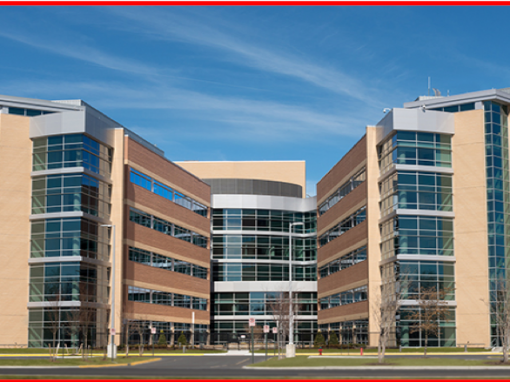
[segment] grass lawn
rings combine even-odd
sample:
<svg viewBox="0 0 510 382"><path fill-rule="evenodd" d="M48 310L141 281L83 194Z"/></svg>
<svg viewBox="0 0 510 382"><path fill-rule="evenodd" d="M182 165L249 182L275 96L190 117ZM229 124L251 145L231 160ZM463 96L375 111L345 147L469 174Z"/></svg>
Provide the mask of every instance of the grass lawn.
<svg viewBox="0 0 510 382"><path fill-rule="evenodd" d="M427 348L427 354L438 353L464 353L464 347L449 347L447 348ZM360 349L333 349L323 348L323 354L333 353L337 354L354 355L360 355ZM397 349L387 349L386 354L415 353L423 353L425 348L402 348L401 352ZM304 353L309 354L318 354L318 348L308 348L300 349L296 349L296 354ZM467 348L468 352L491 352L491 349L477 348ZM371 348L367 349L363 349L364 354L377 354L377 348ZM272 348L268 348L268 354L273 354L274 350ZM264 349L260 350L256 350L255 353L265 353Z"/></svg>
<svg viewBox="0 0 510 382"><path fill-rule="evenodd" d="M141 361L154 360L158 358L146 357L127 357L120 356L114 360L109 359L103 360L103 357L94 357L84 361L82 358L62 359L60 358L53 362L48 359L0 359L0 366L90 366L113 365L124 365Z"/></svg>
<svg viewBox="0 0 510 382"><path fill-rule="evenodd" d="M489 360L469 360L445 358L386 358L384 364L379 364L376 358L333 359L329 358L318 359L314 358L310 359L306 356L297 356L293 358L279 360L275 358L266 361L252 365L258 367L313 367L336 366L425 366L492 366L501 365L510 366L510 364L502 364L499 359Z"/></svg>
<svg viewBox="0 0 510 382"><path fill-rule="evenodd" d="M49 349L45 348L9 348L7 349L0 349L0 355L5 354L13 354L28 355L32 354L43 355L49 355ZM226 352L226 350L208 350L192 349L186 348L186 353L198 354L219 353ZM155 353L162 354L176 354L174 353L182 354L184 350L180 349L172 350L174 349L155 349ZM144 356L152 356L152 347L144 348ZM131 348L129 352L130 356L138 356L138 349ZM59 348L59 355L65 354L65 356L69 355L65 349ZM102 355L104 351L102 350L94 350L93 353L95 355ZM124 349L118 349L118 356L126 354Z"/></svg>

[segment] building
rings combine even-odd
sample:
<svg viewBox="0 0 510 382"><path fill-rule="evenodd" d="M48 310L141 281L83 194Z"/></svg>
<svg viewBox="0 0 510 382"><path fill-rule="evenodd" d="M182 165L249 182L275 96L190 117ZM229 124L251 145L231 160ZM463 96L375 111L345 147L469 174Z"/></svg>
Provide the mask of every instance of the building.
<svg viewBox="0 0 510 382"><path fill-rule="evenodd" d="M305 163L301 161L268 161L264 162L178 162L179 165L196 175L211 186L212 230L211 258L213 273L211 321L214 343L237 342L250 338L249 317L256 318L255 339L262 340L262 329L265 324L271 328L279 326L284 334L288 335L289 253L289 242L292 241L292 289L295 313L294 343L310 345L317 330L316 235L316 197L305 198Z"/></svg>
<svg viewBox="0 0 510 382"><path fill-rule="evenodd" d="M318 323L322 331L336 330L344 342L362 342L376 347L378 336L377 317L382 285L395 282L402 304L396 317L392 345L424 346L424 333L413 330L414 321L410 321L410 314L418 309L418 300L427 288L438 289L450 313L440 320L441 334L428 340L428 346L452 346L469 343L484 346L499 345L496 317L489 307L497 304L498 289L502 288L507 276L509 237L508 215L509 211L508 112L510 93L508 89L496 89L447 97L422 97L390 112L377 124L366 128L366 134L318 183L318 294L319 302Z"/></svg>
<svg viewBox="0 0 510 382"><path fill-rule="evenodd" d="M209 260L210 186L166 159L162 151L82 101L48 101L0 96L0 174L4 180L0 185L0 256L3 265L0 272L2 310L0 317L3 328L0 332L0 344L26 344L33 347L48 346L55 339L68 346L76 346L86 340L91 347L105 345L110 326L117 329L116 343L127 341L126 334L148 337L149 326L153 326L171 342L183 331L191 342L208 342L210 315L210 264Z"/></svg>
<svg viewBox="0 0 510 382"><path fill-rule="evenodd" d="M291 290L295 309L294 342L310 344L319 329L326 337L334 330L342 343L378 344L381 290L393 290L401 303L396 314L389 346L424 346L425 334L415 329L419 304L426 290L435 289L449 312L438 320L441 333L428 339L428 346L500 345L496 310L506 289L510 242L510 191L508 117L510 89L495 89L445 97L421 97L387 113L381 121L366 128L366 133L317 185L317 197L305 197L305 164L301 161L263 162L170 162L162 151L81 100L49 101L0 96L0 220L0 301L5 308L0 314L5 329L0 332L0 343L47 346L55 339L74 347L86 339L93 346L106 344L109 327L117 328L116 343L150 339L149 326L173 343L182 332L193 343L239 342L248 337L248 317L256 317L258 337L264 325L285 327L285 305Z"/></svg>

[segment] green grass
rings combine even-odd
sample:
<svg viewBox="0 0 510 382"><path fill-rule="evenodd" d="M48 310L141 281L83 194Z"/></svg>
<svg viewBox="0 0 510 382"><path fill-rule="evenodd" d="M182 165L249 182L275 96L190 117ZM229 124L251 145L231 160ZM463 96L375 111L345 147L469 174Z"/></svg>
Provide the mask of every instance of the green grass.
<svg viewBox="0 0 510 382"><path fill-rule="evenodd" d="M427 353L464 353L464 348L458 347L457 348L449 347L447 348L427 348ZM329 354L327 353L358 355L360 354L360 349L333 349L323 348L323 354ZM386 349L386 354L415 353L423 353L425 348L402 348L401 352L397 349ZM296 354L304 353L309 354L318 354L318 348L305 348L303 349L296 349ZM491 349L477 348L467 348L468 352L491 352ZM369 348L367 349L363 349L364 354L377 354L377 348ZM272 348L268 348L268 354L273 354L274 350ZM257 353L265 353L264 349L254 351Z"/></svg>
<svg viewBox="0 0 510 382"><path fill-rule="evenodd" d="M49 348L9 348L7 349L0 349L0 355L5 354L13 354L28 355L32 354L43 355L49 355ZM189 349L187 346L186 353L198 354L219 353L226 352L226 350L211 350ZM183 353L183 349L155 349L155 353L162 354L168 354ZM152 355L152 347L145 347L144 350L144 355ZM131 348L129 352L130 356L138 355L138 349ZM59 355L65 354L63 355L69 355L65 349L59 348ZM105 352L102 350L94 350L93 353L95 355L101 355ZM125 349L119 349L117 354L121 355L125 354Z"/></svg>
<svg viewBox="0 0 510 382"><path fill-rule="evenodd" d="M501 365L510 366L509 364L504 364L498 360L469 360L445 358L385 358L385 364L379 364L377 358L367 358L335 359L329 358L317 359L315 358L311 359L306 356L299 356L292 358L279 360L275 358L259 363L252 365L256 367L313 367L336 366L346 367L349 366L414 366L490 366Z"/></svg>
<svg viewBox="0 0 510 382"><path fill-rule="evenodd" d="M89 366L112 365L112 364L119 365L124 365L140 361L145 361L153 359L152 357L128 357L128 358L120 356L114 360L108 359L104 360L103 357L94 357L84 361L82 358L62 359L60 358L53 362L48 359L11 359L13 358L0 359L0 366Z"/></svg>

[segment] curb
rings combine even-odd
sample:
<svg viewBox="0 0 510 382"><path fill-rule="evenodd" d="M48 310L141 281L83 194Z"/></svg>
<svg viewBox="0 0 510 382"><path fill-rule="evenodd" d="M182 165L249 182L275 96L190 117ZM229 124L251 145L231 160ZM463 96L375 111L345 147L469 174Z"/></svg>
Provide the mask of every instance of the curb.
<svg viewBox="0 0 510 382"><path fill-rule="evenodd" d="M134 366L149 363L156 362L161 360L161 358L154 358L156 359L141 361L139 361L128 364L128 366Z"/></svg>
<svg viewBox="0 0 510 382"><path fill-rule="evenodd" d="M484 366L446 366L442 367L438 366L365 366L361 367L357 366L350 366L345 367L341 366L308 367L265 367L243 366L243 369L256 370L258 369L263 370L340 370L344 371L355 370L359 371L360 370L508 370L510 373L510 366L494 366L490 367Z"/></svg>

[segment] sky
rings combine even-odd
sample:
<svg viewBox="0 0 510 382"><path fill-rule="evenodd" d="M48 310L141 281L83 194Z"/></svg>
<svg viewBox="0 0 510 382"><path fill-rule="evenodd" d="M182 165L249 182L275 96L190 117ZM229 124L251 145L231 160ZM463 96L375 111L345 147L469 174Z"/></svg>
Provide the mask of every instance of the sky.
<svg viewBox="0 0 510 382"><path fill-rule="evenodd" d="M41 99L81 99L164 150L167 158L173 161L193 160L212 161L305 160L307 168L307 194L315 195L315 185L363 135L367 125L374 125L384 117L383 109L398 107L428 92L428 76L433 88L450 95L487 89L510 87L510 55L503 31L510 15L509 7L390 7L341 7L299 6L273 7L223 6L198 7L4 7L0 8L0 94Z"/></svg>

